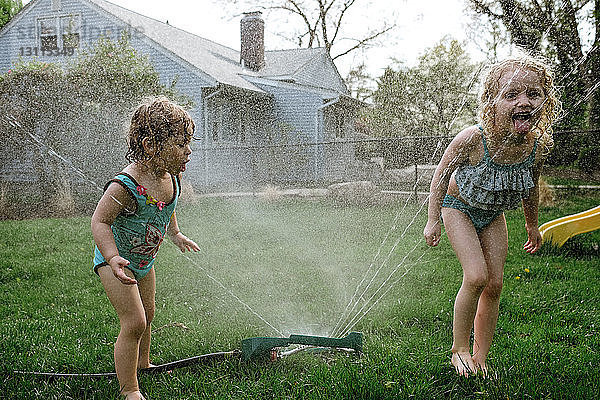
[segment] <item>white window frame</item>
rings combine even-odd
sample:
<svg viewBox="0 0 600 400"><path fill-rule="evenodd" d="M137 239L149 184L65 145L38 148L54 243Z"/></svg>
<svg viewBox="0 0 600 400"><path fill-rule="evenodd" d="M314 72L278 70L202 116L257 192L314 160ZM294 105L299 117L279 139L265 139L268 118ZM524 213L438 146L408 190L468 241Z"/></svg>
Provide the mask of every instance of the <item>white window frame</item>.
<svg viewBox="0 0 600 400"><path fill-rule="evenodd" d="M78 14L59 15L60 38L62 45L61 47L65 47L65 35L77 35L78 37L76 46L67 46L70 48L76 48L80 47L81 39L81 16ZM76 28L73 31L65 29L73 22ZM68 21L68 25L62 21Z"/></svg>
<svg viewBox="0 0 600 400"><path fill-rule="evenodd" d="M55 16L39 17L37 20L37 28L39 47L41 49L51 50L43 46L43 37L49 37L56 36L56 47L52 48L61 50L64 49L64 37L66 33L65 27L63 21L67 20L71 21L75 19L77 27L76 31L69 31L69 34L76 34L80 37L76 46L68 46L72 48L80 47L81 37L81 18L80 14L64 14ZM42 33L42 25L46 20L49 26L55 25L52 33Z"/></svg>
<svg viewBox="0 0 600 400"><path fill-rule="evenodd" d="M50 50L60 48L58 43L59 39L59 19L56 17L41 17L37 19L37 24L39 43L39 48L45 50ZM56 47L49 48L44 45L44 38L47 37L52 37L52 36L56 37ZM52 32L48 33L43 32L42 25L46 23L49 28L54 24L54 29Z"/></svg>

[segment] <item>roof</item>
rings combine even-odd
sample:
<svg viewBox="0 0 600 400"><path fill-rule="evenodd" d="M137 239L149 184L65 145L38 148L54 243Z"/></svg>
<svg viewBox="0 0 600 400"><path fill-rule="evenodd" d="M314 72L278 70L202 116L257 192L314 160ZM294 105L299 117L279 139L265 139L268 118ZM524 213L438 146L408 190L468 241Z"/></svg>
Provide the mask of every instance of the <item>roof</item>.
<svg viewBox="0 0 600 400"><path fill-rule="evenodd" d="M154 19L140 14L104 0L86 0L109 13L124 23L140 29L144 35L165 49L211 77L218 83L258 92L264 91L247 80L243 76L252 76L282 80L291 80L309 86L317 80L302 78L302 68L313 61L322 61L323 57L328 57L324 48L315 48L269 51L265 52L265 67L258 71L251 71L243 68L240 62L240 52L225 46ZM332 66L338 79L328 89L338 86L342 80L332 60Z"/></svg>

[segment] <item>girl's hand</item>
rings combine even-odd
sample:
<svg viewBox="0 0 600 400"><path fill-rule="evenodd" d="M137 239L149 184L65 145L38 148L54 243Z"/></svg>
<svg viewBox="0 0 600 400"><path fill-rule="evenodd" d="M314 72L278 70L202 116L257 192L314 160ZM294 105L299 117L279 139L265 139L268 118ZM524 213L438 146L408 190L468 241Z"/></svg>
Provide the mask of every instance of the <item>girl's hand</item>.
<svg viewBox="0 0 600 400"><path fill-rule="evenodd" d="M541 246L542 242L542 237L537 226L529 227L526 224L526 229L528 237L528 241L524 245L523 247L526 252L532 254L536 252Z"/></svg>
<svg viewBox="0 0 600 400"><path fill-rule="evenodd" d="M137 284L137 280L126 275L124 271L125 267L131 263L122 257L118 255L111 257L108 262L110 266L115 277L120 280L123 284L128 285L132 285Z"/></svg>
<svg viewBox="0 0 600 400"><path fill-rule="evenodd" d="M441 238L441 225L439 219L434 221L428 220L428 221L424 229L424 235L427 245L432 246L437 246Z"/></svg>
<svg viewBox="0 0 600 400"><path fill-rule="evenodd" d="M200 250L199 246L192 240L187 237L180 232L173 235L169 235L172 241L182 252L188 251L192 251L196 252Z"/></svg>

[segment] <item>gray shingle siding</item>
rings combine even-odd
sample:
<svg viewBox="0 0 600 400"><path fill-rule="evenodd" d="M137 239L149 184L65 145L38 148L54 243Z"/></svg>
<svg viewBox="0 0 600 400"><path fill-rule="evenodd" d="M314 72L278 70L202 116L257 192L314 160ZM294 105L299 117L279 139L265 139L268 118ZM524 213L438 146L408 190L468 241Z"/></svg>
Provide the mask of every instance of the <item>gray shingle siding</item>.
<svg viewBox="0 0 600 400"><path fill-rule="evenodd" d="M80 48L85 48L96 43L101 34L113 40L118 40L124 30L131 33L130 43L139 53L147 56L159 74L161 83L169 85L176 79L176 89L192 98L196 103L201 103L203 87L207 87L213 84L192 71L195 67L187 65L171 53L159 47L131 26L111 16L104 11L94 6L88 6L85 2L74 0L63 0L61 11L51 11L51 0L41 0L32 4L8 29L4 30L1 39L0 52L3 56L0 62L0 71L4 73L10 69L21 59L25 61L36 59L42 62L67 62L72 57L66 56L41 56L40 46L37 23L39 18L77 15L81 18L80 41ZM198 105L190 112L198 127L202 130L202 108ZM22 48L38 48L38 57L20 57L20 50ZM193 177L199 168L193 161L189 166L189 175ZM10 171L18 169L6 167L1 178L7 179ZM19 177L14 177L13 181L24 179Z"/></svg>
<svg viewBox="0 0 600 400"><path fill-rule="evenodd" d="M274 111L278 120L289 124L292 131L287 133L289 141L295 143L302 142L319 141L319 135L316 131L317 126L316 113L322 102L321 96L316 94L303 91L285 88L262 86L263 89L273 95L275 104Z"/></svg>
<svg viewBox="0 0 600 400"><path fill-rule="evenodd" d="M290 182L307 181L323 177L322 164L316 161L323 159L323 147L314 144L323 140L320 128L322 121L322 114L319 110L323 103L322 95L308 91L275 85L255 84L272 96L269 106L260 121L255 124L256 132L243 143L221 143L213 144L205 138L205 142L193 156L202 166L203 184L212 185L227 182L246 182L258 184L269 182Z"/></svg>
<svg viewBox="0 0 600 400"><path fill-rule="evenodd" d="M38 49L38 56L23 57L24 60L36 59L43 62L63 62L71 57L65 56L58 56L42 55L40 48L41 44L39 39L38 22L40 18L76 15L81 18L80 43L81 47L96 41L101 34L107 34L113 38L117 36L116 32L121 28L126 27L124 24L120 26L89 7L83 2L75 0L63 0L61 11L51 11L51 0L43 0L36 2L32 2L31 6L16 17L17 21L5 31L1 37L3 50L8 49L8 57L2 59L0 66L4 73L20 58L20 47Z"/></svg>
<svg viewBox="0 0 600 400"><path fill-rule="evenodd" d="M36 172L33 163L34 151L30 148L24 146L23 151L15 152L9 154L3 151L0 157L0 161L2 164L0 167L0 182L20 182L33 183L36 179ZM3 189L0 186L0 191Z"/></svg>
<svg viewBox="0 0 600 400"><path fill-rule="evenodd" d="M244 142L213 143L207 136L192 157L201 165L199 171L202 183L209 186L229 182L260 184L271 182L307 181L315 178L314 159L317 149L313 144L317 139L317 109L322 103L321 96L303 91L264 85L258 85L266 92L272 95L268 105L263 107L261 117L254 121Z"/></svg>
<svg viewBox="0 0 600 400"><path fill-rule="evenodd" d="M283 148L289 153L286 157L284 152L273 162L285 165L284 163L293 164L281 170L288 172L282 175L283 180L298 181L305 181L320 177L318 159L320 152L320 147L314 144L323 140L319 129L321 116L318 110L322 103L322 97L318 94L296 89L263 85L262 89L272 94L274 98L274 111L277 122L275 127L277 135L281 135L285 142L294 144L305 143L310 145Z"/></svg>

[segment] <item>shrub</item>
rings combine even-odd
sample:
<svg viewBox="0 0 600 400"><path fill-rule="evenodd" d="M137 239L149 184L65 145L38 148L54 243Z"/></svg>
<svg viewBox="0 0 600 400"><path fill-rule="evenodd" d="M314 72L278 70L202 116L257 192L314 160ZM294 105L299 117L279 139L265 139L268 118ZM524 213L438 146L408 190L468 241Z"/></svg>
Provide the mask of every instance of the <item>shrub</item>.
<svg viewBox="0 0 600 400"><path fill-rule="evenodd" d="M589 147L582 149L577 160L577 166L583 171L589 174L600 171L600 146L595 146L593 147Z"/></svg>

